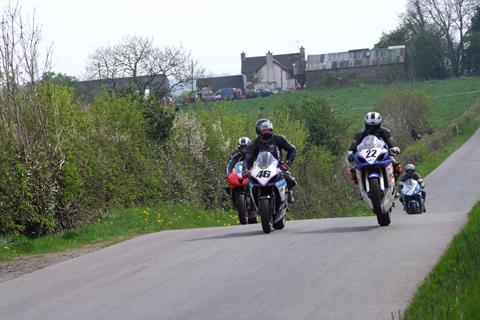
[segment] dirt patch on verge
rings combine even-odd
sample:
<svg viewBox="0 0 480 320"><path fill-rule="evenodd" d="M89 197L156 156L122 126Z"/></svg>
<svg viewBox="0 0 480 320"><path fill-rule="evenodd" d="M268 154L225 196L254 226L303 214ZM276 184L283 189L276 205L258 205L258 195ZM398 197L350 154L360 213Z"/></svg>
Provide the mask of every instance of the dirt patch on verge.
<svg viewBox="0 0 480 320"><path fill-rule="evenodd" d="M67 251L35 255L31 256L25 256L17 257L10 261L2 264L0 264L0 282L7 281L21 276L60 262L86 254L93 251L98 250L111 244L112 243L103 243L72 249Z"/></svg>

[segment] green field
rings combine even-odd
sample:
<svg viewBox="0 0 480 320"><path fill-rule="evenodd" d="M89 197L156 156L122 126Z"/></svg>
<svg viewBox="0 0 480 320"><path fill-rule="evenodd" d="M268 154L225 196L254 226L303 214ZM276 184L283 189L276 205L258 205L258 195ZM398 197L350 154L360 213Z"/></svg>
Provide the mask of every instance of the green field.
<svg viewBox="0 0 480 320"><path fill-rule="evenodd" d="M310 91L308 90L281 94L273 96L232 102L231 107L240 112L257 114L260 118L263 111L306 97L321 97L326 99L333 112L346 118L352 122L352 128L362 127L363 116L367 111L375 109L377 101L380 97L400 88L413 89L423 91L431 97L433 102L433 107L431 121L433 128L440 128L447 123L461 115L465 109L473 103L480 95L480 77L469 77L466 78L407 83L386 85L362 85L351 87ZM198 106L201 110L214 104L210 103L206 106Z"/></svg>

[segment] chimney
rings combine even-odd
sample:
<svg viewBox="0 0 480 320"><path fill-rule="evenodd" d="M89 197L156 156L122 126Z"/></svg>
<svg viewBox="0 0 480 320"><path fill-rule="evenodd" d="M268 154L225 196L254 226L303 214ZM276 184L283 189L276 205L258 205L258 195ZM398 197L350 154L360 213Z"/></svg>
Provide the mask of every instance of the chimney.
<svg viewBox="0 0 480 320"><path fill-rule="evenodd" d="M300 58L304 60L305 60L305 49L302 45L302 47L300 47Z"/></svg>
<svg viewBox="0 0 480 320"><path fill-rule="evenodd" d="M274 64L273 63L273 55L269 50L266 55L266 62L267 66L270 65Z"/></svg>
<svg viewBox="0 0 480 320"><path fill-rule="evenodd" d="M267 83L268 82L274 81L274 70L273 55L269 50L266 55L266 73L267 79L263 79L266 80Z"/></svg>
<svg viewBox="0 0 480 320"><path fill-rule="evenodd" d="M246 56L245 52L242 52L241 55L241 61L245 61L246 60Z"/></svg>

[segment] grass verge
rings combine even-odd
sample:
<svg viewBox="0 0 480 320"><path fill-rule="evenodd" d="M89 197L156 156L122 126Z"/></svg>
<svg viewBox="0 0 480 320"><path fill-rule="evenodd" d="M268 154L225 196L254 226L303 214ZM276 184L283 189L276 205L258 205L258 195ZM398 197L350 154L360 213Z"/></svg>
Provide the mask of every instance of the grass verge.
<svg viewBox="0 0 480 320"><path fill-rule="evenodd" d="M46 236L35 239L30 239L18 234L6 237L0 237L0 263L8 261L17 256L31 255L62 251L85 245L97 244L105 242L112 243L127 239L137 235L153 232L166 230L220 226L226 226L238 223L238 218L235 212L226 213L220 210L212 211L205 211L190 205L180 205L164 204L157 207L149 207L114 210L100 221L77 229L73 229L60 234Z"/></svg>
<svg viewBox="0 0 480 320"><path fill-rule="evenodd" d="M480 204L479 202L469 214L468 222L461 232L457 234L440 260L417 292L402 319L407 320L422 319L478 319L480 311Z"/></svg>
<svg viewBox="0 0 480 320"><path fill-rule="evenodd" d="M454 120L449 124L434 134L426 137L426 139L419 141L408 147L399 159L404 163L415 163L418 171L422 175L426 175L432 171L437 167L456 150L471 137L480 126L480 100L477 100L474 104L469 107L462 115Z"/></svg>

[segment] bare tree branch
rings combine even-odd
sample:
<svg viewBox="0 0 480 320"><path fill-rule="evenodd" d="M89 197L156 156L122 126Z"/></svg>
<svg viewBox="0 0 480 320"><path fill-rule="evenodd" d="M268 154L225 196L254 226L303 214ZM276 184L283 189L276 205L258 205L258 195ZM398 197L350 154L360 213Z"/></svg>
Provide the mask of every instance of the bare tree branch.
<svg viewBox="0 0 480 320"><path fill-rule="evenodd" d="M160 81L160 87L167 86L166 91L170 92L177 86L189 82L202 76L204 71L192 57L182 47L168 46L160 48L154 46L152 39L138 36L126 36L117 44L110 47L98 49L90 55L87 65L87 78L92 79L114 79L127 77L132 78L135 90L141 93L155 81ZM142 77L142 81L138 80Z"/></svg>

